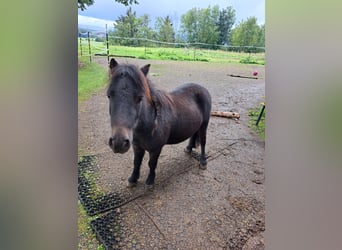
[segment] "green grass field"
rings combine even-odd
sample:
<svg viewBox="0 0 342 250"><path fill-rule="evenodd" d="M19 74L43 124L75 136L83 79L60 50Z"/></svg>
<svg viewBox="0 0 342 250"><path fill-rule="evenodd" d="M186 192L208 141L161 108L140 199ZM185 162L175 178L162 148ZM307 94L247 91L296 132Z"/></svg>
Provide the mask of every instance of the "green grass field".
<svg viewBox="0 0 342 250"><path fill-rule="evenodd" d="M139 47L117 46L110 45L109 48L109 54L115 56L119 56L133 57L141 59L173 60L182 61L201 61L225 63L233 63L256 64L265 65L265 53L246 53L232 52L221 50L217 50L186 48L157 47ZM97 54L102 54L106 55L106 47L104 43L91 40L90 45L92 55ZM82 57L87 57L89 54L89 46L87 40L83 39L82 46ZM79 42L78 49L78 54L81 55L81 47Z"/></svg>
<svg viewBox="0 0 342 250"><path fill-rule="evenodd" d="M95 94L98 90L106 85L108 75L104 67L95 63L93 63L87 62L87 58L81 57L83 58L79 58L78 82L78 102L80 103L85 100L89 98L91 95Z"/></svg>

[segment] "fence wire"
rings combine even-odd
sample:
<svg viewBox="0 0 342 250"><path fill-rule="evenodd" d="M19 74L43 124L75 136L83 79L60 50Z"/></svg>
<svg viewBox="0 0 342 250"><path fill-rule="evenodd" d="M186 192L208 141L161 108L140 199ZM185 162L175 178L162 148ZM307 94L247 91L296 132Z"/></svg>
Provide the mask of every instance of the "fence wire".
<svg viewBox="0 0 342 250"><path fill-rule="evenodd" d="M91 55L102 56L107 56L109 61L109 56L120 56L135 57L145 59L149 59L149 55L154 52L166 57L172 60L207 61L205 57L221 58L226 59L228 52L247 53L251 55L252 53L256 55L259 53L264 54L265 50L265 47L251 46L240 46L224 45L210 44L197 42L193 43L183 42L167 42L144 38L135 38L115 36L110 36L106 32L103 38L101 37L94 38L94 34L87 33L79 33L79 52L80 56L88 56L91 62ZM133 49L143 48L143 53L128 52L116 53L119 49L129 47ZM183 51L174 51L171 49L183 49ZM165 51L155 51L155 49L160 49ZM111 54L110 52L115 52Z"/></svg>

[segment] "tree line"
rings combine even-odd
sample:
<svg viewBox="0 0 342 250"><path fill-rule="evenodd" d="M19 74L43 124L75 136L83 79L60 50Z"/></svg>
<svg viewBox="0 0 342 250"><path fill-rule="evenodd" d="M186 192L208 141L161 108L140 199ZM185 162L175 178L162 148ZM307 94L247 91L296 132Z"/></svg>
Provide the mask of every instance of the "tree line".
<svg viewBox="0 0 342 250"><path fill-rule="evenodd" d="M145 14L141 16L137 16L130 6L124 15L120 15L115 21L114 26L114 30L109 33L111 44L116 44L132 46L139 46L146 45L146 39L151 40L155 40L167 43L194 43L200 46L208 48L208 43L210 48L217 48L218 46L225 45L240 47L244 47L243 51L254 49L255 53L256 47L265 47L265 25L258 26L256 17L250 17L234 26L236 20L235 11L231 6L221 9L216 5L212 7L210 5L206 8L193 8L181 16L181 22L180 29L176 30L173 23L179 20L174 20L169 16L156 18L153 28L149 25L151 21L149 15ZM124 37L132 39L117 39L114 37Z"/></svg>

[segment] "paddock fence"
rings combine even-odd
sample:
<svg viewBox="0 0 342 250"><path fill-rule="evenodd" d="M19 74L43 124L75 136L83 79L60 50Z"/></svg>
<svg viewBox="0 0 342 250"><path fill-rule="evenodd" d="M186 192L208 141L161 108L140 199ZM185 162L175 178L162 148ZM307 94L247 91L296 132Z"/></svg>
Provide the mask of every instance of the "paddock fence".
<svg viewBox="0 0 342 250"><path fill-rule="evenodd" d="M79 33L78 55L82 57L88 57L90 62L92 61L92 56L102 56L107 57L108 63L110 57L129 57L143 59L163 59L176 60L199 61L221 61L240 62L245 59L246 63L265 64L265 47L247 46L235 46L200 43L165 42L143 38L133 38L114 36L110 36L106 30L105 35L99 36L95 33L90 32L84 33Z"/></svg>

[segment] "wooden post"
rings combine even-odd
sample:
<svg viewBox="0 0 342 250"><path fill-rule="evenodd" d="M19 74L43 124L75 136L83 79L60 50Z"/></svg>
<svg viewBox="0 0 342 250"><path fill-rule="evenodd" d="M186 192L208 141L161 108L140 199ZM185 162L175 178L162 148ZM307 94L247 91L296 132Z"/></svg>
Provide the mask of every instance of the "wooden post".
<svg viewBox="0 0 342 250"><path fill-rule="evenodd" d="M90 35L89 34L91 32L88 31L88 38L89 52L89 58L90 62L92 62L91 53L90 39Z"/></svg>
<svg viewBox="0 0 342 250"><path fill-rule="evenodd" d="M106 40L107 54L107 62L109 65L109 44L108 37L107 24L106 25Z"/></svg>
<svg viewBox="0 0 342 250"><path fill-rule="evenodd" d="M211 111L211 116L215 116L229 118L238 119L240 118L240 114L236 112L232 112L216 111Z"/></svg>
<svg viewBox="0 0 342 250"><path fill-rule="evenodd" d="M81 58L83 54L82 49L82 37L80 37L80 50Z"/></svg>

